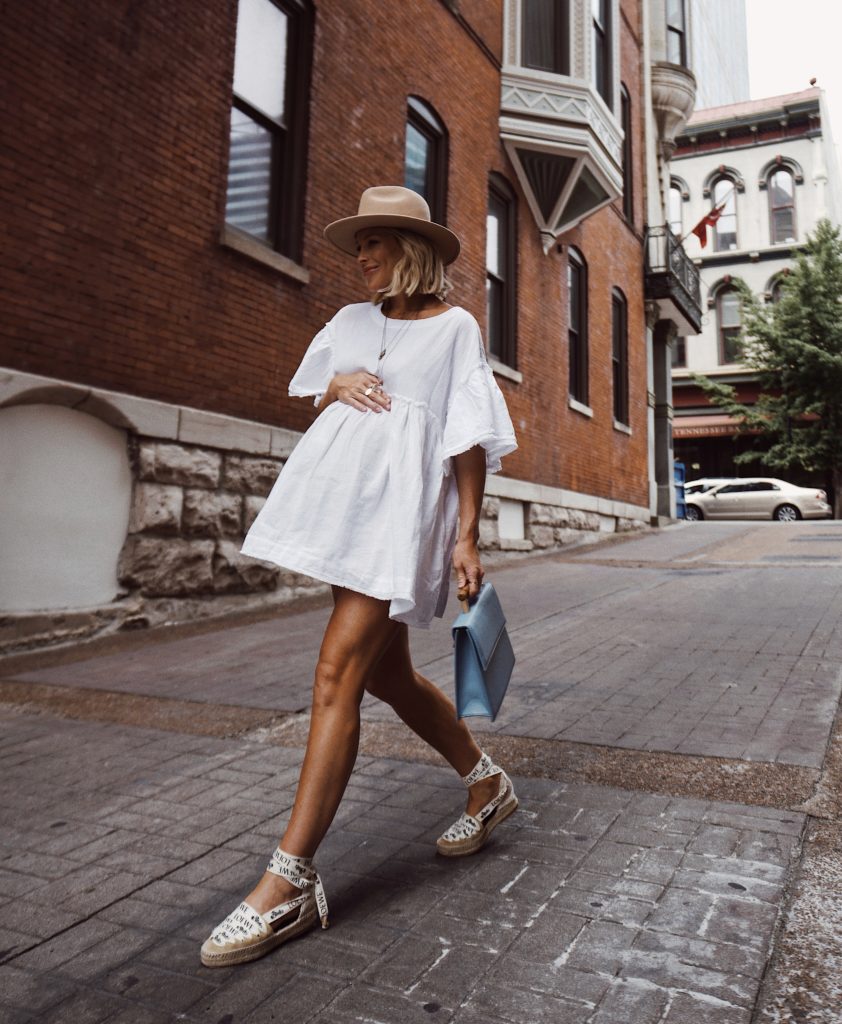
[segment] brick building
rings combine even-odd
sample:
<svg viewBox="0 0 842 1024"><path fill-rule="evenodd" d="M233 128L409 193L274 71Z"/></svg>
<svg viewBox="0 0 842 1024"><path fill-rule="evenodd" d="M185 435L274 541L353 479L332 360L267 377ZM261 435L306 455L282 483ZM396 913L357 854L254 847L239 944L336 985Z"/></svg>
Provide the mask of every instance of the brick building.
<svg viewBox="0 0 842 1024"><path fill-rule="evenodd" d="M36 17L31 5L12 5L3 22L6 82L1 101L9 146L0 165L0 184L10 216L4 248L0 396L2 500L0 606L18 632L91 631L107 623L154 622L287 598L312 589L312 582L238 556L238 546L279 468L314 414L311 404L286 397L286 385L312 336L340 305L362 298L356 266L321 238L325 223L353 212L364 186L405 181L426 194L434 213L464 240L451 298L478 316L521 446L488 485L482 541L489 547L549 548L647 522L654 509L650 494L653 389L642 275L650 110L644 42L655 0L575 0L558 4L518 0L428 0L386 5L367 0L251 0L211 4L85 0Z"/></svg>

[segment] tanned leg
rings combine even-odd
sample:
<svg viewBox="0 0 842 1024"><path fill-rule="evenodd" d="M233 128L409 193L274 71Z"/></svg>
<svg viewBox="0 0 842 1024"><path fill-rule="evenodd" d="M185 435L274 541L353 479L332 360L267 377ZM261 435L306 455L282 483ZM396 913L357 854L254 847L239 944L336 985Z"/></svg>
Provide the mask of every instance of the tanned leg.
<svg viewBox="0 0 842 1024"><path fill-rule="evenodd" d="M366 688L374 696L389 704L400 718L421 738L439 752L461 776L467 775L481 758L481 751L464 722L457 719L453 704L440 689L412 668L407 626L400 625L394 638L372 672ZM474 784L470 789L467 810L469 814L474 814L496 796L499 790L499 775Z"/></svg>
<svg viewBox="0 0 842 1024"><path fill-rule="evenodd" d="M360 725L359 707L367 681L377 663L394 638L398 625L388 618L388 603L336 587L334 591L334 609L325 632L316 669L309 737L291 817L280 845L290 855L312 857L335 816L357 756ZM267 872L245 900L262 913L297 894L297 890L282 878Z"/></svg>

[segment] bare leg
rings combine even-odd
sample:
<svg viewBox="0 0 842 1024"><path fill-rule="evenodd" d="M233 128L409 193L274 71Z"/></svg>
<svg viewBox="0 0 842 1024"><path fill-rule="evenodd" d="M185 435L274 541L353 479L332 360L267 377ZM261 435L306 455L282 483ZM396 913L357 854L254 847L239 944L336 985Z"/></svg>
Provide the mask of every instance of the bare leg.
<svg viewBox="0 0 842 1024"><path fill-rule="evenodd" d="M371 694L389 704L400 718L421 738L439 752L461 776L467 775L479 761L482 753L464 722L457 719L453 704L438 687L414 670L411 661L407 626L400 625L395 636L374 669L366 687ZM476 783L470 788L467 811L473 815L498 794L499 786L499 775Z"/></svg>
<svg viewBox="0 0 842 1024"><path fill-rule="evenodd" d="M356 759L359 741L360 719L359 708L367 679L394 637L399 626L388 618L388 603L336 587L334 591L334 609L324 635L315 675L311 721L307 746L291 817L280 845L290 855L312 857L336 814ZM246 899L257 911L264 912L298 893L292 885L276 875L267 872Z"/></svg>

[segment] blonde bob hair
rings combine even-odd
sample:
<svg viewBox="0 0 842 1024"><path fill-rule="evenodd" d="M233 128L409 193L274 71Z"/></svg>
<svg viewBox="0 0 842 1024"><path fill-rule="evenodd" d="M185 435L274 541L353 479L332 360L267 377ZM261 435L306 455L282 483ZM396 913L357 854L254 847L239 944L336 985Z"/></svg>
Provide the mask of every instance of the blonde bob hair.
<svg viewBox="0 0 842 1024"><path fill-rule="evenodd" d="M384 234L389 234L396 238L402 250L402 255L396 263L391 281L387 288L379 291L374 295L372 301L376 304L397 295L433 294L442 302L453 287L446 275L443 260L433 244L422 236L414 232L391 228L379 229Z"/></svg>

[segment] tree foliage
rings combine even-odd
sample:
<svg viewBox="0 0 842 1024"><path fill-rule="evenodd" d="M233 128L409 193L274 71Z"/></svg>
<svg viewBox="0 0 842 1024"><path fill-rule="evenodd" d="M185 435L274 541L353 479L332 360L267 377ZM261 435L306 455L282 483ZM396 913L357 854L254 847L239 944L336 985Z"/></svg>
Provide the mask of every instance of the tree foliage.
<svg viewBox="0 0 842 1024"><path fill-rule="evenodd" d="M794 467L828 473L833 485L837 517L842 513L842 301L842 235L827 219L819 221L803 252L797 254L796 263L782 282L779 301L764 305L744 284L737 284L742 304L742 361L756 373L760 388L758 400L751 407L738 401L734 388L699 375L694 378L711 402L739 420L741 433L759 434L769 444L768 448L743 452L734 458L739 464L761 459L769 466L783 470Z"/></svg>

